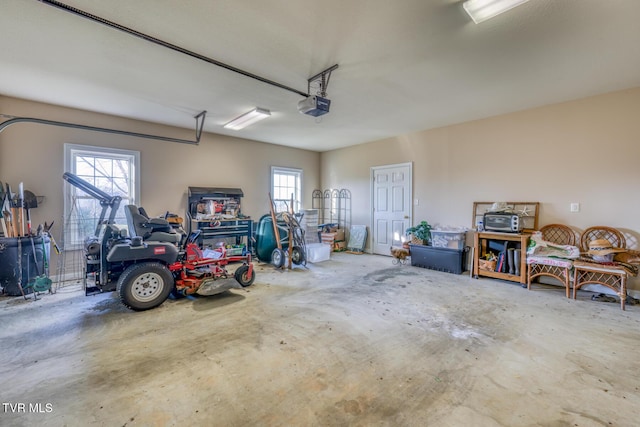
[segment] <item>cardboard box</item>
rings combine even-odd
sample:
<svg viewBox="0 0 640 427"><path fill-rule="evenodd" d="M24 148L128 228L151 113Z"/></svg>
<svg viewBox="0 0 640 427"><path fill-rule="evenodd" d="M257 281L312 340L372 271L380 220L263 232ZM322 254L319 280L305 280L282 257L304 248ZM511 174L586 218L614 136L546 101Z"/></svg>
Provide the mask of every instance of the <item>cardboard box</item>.
<svg viewBox="0 0 640 427"><path fill-rule="evenodd" d="M333 245L333 244L336 239L335 240L336 233L323 233L325 232L321 233L321 242L324 243L331 245Z"/></svg>
<svg viewBox="0 0 640 427"><path fill-rule="evenodd" d="M342 241L335 241L333 246L333 250L336 251L342 251L346 250L346 243L343 239Z"/></svg>

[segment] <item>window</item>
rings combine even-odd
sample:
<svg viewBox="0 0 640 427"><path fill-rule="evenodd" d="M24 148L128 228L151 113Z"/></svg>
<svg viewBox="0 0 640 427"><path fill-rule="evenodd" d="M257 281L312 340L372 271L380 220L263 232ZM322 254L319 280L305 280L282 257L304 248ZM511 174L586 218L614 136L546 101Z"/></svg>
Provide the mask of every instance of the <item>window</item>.
<svg viewBox="0 0 640 427"><path fill-rule="evenodd" d="M119 224L126 224L124 213L124 206L128 204L138 204L139 192L139 152L126 150L69 144L65 144L65 171L71 172L109 195L119 195L122 199L114 221ZM64 205L65 235L65 248L73 248L84 243L86 237L94 235L102 210L101 202L83 191L68 183L65 183L65 201ZM105 213L108 219L111 210L107 209Z"/></svg>
<svg viewBox="0 0 640 427"><path fill-rule="evenodd" d="M298 212L301 208L302 201L301 199L302 177L302 170L298 169L277 167L271 167L272 196L275 206L277 212L290 210L291 200L293 196L293 208L294 212Z"/></svg>

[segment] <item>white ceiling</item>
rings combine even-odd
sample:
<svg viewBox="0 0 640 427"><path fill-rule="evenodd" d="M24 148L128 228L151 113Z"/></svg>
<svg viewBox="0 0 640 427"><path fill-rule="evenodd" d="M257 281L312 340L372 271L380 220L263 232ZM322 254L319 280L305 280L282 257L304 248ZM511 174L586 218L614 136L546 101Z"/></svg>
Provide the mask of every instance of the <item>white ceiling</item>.
<svg viewBox="0 0 640 427"><path fill-rule="evenodd" d="M305 93L308 78L337 63L326 92L332 101L330 113L318 119L297 112L300 95L232 72L34 0L2 0L0 7L0 94L193 129L195 115L206 109L205 131L311 150L324 151L402 134L623 89L640 86L640 0L532 0L490 21L475 25L464 12L459 0L61 0L68 5ZM256 106L271 110L272 117L238 132L224 129L221 125Z"/></svg>

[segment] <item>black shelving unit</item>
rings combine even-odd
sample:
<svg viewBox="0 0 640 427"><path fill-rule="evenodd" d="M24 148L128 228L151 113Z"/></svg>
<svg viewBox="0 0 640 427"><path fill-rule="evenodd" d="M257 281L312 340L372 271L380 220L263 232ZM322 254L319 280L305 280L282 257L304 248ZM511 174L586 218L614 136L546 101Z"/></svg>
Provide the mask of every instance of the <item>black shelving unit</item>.
<svg viewBox="0 0 640 427"><path fill-rule="evenodd" d="M241 202L244 195L241 189L237 188L203 187L188 187L188 203L187 214L189 221L189 232L200 230L201 232L198 238L198 244L202 247L209 241L218 241L225 238L235 238L236 244L245 244L248 252L253 253L252 237L253 233L253 220L241 214Z"/></svg>

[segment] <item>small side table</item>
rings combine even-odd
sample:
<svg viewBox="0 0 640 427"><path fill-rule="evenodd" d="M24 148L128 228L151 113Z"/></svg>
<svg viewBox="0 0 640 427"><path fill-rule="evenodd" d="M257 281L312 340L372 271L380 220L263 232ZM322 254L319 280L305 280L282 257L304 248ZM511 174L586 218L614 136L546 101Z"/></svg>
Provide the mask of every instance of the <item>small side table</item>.
<svg viewBox="0 0 640 427"><path fill-rule="evenodd" d="M494 232L488 232L474 232L474 239L473 274L476 279L480 276L484 276L499 279L518 282L525 288L527 285L527 272L526 255L525 253L531 234L527 233L518 234L514 233ZM519 271L519 275L483 270L479 268L479 259L486 253L489 240L517 242L522 252L520 259Z"/></svg>

